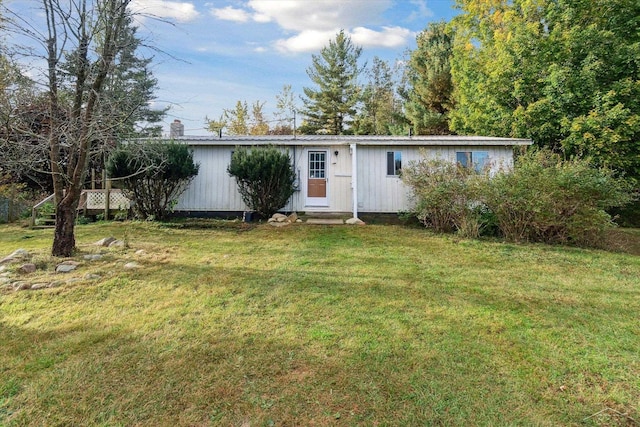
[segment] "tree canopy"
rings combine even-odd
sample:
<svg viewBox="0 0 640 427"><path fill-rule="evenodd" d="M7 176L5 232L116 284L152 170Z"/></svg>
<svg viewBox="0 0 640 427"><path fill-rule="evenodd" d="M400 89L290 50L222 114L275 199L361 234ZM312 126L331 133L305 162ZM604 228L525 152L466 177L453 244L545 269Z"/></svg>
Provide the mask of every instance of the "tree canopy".
<svg viewBox="0 0 640 427"><path fill-rule="evenodd" d="M586 1L554 0L458 0L457 5L463 12L453 20L456 36L452 61L452 74L456 106L451 113L451 127L455 132L530 138L538 145L561 151L567 156L591 157L597 165L606 166L636 178L640 177L640 4L635 0Z"/></svg>

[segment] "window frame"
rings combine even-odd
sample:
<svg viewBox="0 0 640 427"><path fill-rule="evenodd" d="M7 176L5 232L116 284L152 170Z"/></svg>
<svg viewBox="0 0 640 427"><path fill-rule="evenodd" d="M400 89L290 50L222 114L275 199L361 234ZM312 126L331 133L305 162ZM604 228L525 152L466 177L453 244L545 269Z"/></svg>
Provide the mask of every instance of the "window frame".
<svg viewBox="0 0 640 427"><path fill-rule="evenodd" d="M456 164L457 164L465 168L471 169L478 173L482 173L489 164L489 151L456 151ZM476 160L476 157L480 157L479 161Z"/></svg>
<svg viewBox="0 0 640 427"><path fill-rule="evenodd" d="M399 177L400 173L402 169L402 151L386 151L385 161L386 165L386 176L391 177Z"/></svg>

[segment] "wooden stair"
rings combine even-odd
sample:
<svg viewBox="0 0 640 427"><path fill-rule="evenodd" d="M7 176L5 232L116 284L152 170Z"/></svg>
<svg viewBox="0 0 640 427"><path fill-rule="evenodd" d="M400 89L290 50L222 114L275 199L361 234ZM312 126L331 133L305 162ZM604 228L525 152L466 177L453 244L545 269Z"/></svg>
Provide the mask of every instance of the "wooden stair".
<svg viewBox="0 0 640 427"><path fill-rule="evenodd" d="M54 213L50 213L52 214L45 214L40 218L38 218L37 222L38 223L31 228L35 229L46 229L55 228L56 214Z"/></svg>

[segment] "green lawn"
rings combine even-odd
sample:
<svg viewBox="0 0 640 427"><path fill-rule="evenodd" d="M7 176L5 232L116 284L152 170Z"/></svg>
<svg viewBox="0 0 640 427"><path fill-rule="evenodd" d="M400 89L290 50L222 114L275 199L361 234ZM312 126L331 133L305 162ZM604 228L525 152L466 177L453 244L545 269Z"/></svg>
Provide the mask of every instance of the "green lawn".
<svg viewBox="0 0 640 427"><path fill-rule="evenodd" d="M26 278L34 282L73 278L80 279L52 289L0 293L0 425L193 426L400 425L636 425L640 420L640 256L584 249L471 241L435 236L422 229L377 224L363 227L294 225L285 228L204 222L198 228L141 223L90 224L77 227L79 270L52 278L53 261L47 256L53 231L0 226L0 257L20 247L35 252L36 265L46 269ZM81 255L99 250L89 244L110 235L127 240L131 248L109 251L101 261L86 262ZM121 267L132 260L142 267L126 271ZM87 273L99 274L100 279L83 279Z"/></svg>

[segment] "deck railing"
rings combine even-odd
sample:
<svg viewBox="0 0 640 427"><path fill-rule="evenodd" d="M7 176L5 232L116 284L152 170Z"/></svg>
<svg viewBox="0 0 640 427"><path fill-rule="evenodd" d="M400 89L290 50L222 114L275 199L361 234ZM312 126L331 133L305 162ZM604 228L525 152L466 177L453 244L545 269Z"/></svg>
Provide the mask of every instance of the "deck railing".
<svg viewBox="0 0 640 427"><path fill-rule="evenodd" d="M78 207L78 211L82 211L83 214L96 215L94 214L104 213L105 219L109 217L111 211L127 211L131 206L130 200L124 195L120 189L101 189L99 190L83 190ZM32 207L31 227L35 226L39 210L46 204L54 200L53 193Z"/></svg>

